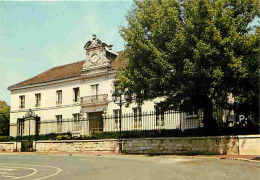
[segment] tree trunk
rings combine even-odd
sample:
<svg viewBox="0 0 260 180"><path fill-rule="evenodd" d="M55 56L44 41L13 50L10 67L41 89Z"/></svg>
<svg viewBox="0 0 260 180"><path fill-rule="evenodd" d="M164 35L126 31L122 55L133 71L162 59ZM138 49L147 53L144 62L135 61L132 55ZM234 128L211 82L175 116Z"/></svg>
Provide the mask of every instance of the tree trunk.
<svg viewBox="0 0 260 180"><path fill-rule="evenodd" d="M207 97L204 101L203 106L203 110L204 116L203 120L204 126L204 131L206 135L215 135L217 131L217 124L213 116L213 107L212 100L208 98Z"/></svg>

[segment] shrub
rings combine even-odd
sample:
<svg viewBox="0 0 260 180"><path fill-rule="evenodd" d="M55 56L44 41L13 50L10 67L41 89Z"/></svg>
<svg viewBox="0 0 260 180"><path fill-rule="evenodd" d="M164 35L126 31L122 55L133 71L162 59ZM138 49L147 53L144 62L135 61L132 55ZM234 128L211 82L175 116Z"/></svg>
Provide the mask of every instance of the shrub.
<svg viewBox="0 0 260 180"><path fill-rule="evenodd" d="M0 136L0 142L5 142L12 141L16 141L16 138L11 136Z"/></svg>

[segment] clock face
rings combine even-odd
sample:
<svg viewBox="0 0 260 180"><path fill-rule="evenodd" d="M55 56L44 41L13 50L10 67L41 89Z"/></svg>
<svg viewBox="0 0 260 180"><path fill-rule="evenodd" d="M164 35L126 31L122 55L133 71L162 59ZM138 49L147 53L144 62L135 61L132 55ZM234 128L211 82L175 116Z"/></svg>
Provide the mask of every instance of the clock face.
<svg viewBox="0 0 260 180"><path fill-rule="evenodd" d="M92 64L96 64L97 63L99 58L97 54L93 54L91 57L91 62Z"/></svg>

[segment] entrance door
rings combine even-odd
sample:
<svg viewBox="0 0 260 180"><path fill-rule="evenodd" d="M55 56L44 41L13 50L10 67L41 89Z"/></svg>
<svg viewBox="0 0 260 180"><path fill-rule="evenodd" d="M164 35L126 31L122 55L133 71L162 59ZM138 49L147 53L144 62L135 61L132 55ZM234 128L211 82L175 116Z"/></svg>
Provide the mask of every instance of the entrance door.
<svg viewBox="0 0 260 180"><path fill-rule="evenodd" d="M89 113L89 128L90 134L92 134L98 132L102 132L103 130L103 123L102 112L92 112L94 113Z"/></svg>

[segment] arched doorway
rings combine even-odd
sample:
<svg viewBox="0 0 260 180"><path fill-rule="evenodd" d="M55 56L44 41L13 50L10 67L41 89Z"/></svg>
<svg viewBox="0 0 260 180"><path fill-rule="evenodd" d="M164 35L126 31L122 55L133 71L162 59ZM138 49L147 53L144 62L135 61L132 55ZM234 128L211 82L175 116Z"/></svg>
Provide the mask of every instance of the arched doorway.
<svg viewBox="0 0 260 180"><path fill-rule="evenodd" d="M38 139L40 127L40 117L38 116L30 109L28 112L26 112L25 116L17 119L17 127L16 146L16 152L18 149L17 145L20 141L21 147L21 152L31 152L36 151L36 142Z"/></svg>

